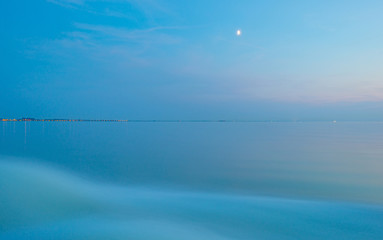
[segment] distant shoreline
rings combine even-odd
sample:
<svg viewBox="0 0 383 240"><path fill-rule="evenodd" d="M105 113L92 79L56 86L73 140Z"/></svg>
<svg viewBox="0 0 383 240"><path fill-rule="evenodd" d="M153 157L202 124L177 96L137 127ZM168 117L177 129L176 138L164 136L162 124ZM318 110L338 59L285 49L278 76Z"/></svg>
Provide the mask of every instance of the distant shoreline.
<svg viewBox="0 0 383 240"><path fill-rule="evenodd" d="M284 122L288 123L301 122L328 122L335 123L338 121L332 120L293 120L221 120L165 120L154 120L134 119L128 120L130 119L119 119L121 120L115 119L42 119L30 118L10 119L0 118L0 122L126 122L149 123L153 122L166 123L176 123L180 122L191 123L206 123L225 122L256 123L269 123L273 122L278 123L278 122L282 123Z"/></svg>

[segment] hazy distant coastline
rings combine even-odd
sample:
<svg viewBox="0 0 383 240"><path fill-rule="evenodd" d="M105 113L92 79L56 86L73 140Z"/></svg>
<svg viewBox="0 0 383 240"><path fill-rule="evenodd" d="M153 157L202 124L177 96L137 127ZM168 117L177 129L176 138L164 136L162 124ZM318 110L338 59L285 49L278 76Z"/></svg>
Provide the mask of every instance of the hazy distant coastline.
<svg viewBox="0 0 383 240"><path fill-rule="evenodd" d="M198 123L199 122L203 123L214 122L260 122L258 123L267 122L331 122L335 123L338 121L332 120L322 121L318 121L312 120L314 121L294 120L244 120L222 119L212 119L214 120L198 119L194 120L190 119L179 120L175 119L122 119L48 119L26 118L20 118L16 119L0 118L0 122L57 122L170 122L194 122Z"/></svg>

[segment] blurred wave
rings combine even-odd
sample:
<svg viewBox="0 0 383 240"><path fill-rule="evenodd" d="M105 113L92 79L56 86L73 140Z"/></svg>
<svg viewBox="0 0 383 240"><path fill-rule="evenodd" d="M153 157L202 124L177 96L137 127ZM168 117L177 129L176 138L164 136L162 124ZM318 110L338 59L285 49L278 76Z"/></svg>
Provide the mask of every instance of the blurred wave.
<svg viewBox="0 0 383 240"><path fill-rule="evenodd" d="M173 190L126 186L113 186L89 181L62 171L37 164L32 164L25 160L2 158L0 162L0 239L160 239L211 239L338 239L381 239L383 235L383 208L379 206L331 202L322 202L262 197L254 197Z"/></svg>

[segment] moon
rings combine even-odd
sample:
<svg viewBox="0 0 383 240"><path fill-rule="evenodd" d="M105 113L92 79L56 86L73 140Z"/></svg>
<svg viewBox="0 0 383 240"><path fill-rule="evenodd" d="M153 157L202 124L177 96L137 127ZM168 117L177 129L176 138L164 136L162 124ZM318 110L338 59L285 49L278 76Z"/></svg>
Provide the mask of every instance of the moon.
<svg viewBox="0 0 383 240"><path fill-rule="evenodd" d="M239 28L236 32L236 35L239 36L243 33L242 32Z"/></svg>

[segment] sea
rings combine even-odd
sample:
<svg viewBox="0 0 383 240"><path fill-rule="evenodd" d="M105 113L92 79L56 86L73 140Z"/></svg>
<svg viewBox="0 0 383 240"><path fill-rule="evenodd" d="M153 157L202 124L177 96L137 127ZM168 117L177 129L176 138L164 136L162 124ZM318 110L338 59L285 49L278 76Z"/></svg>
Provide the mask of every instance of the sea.
<svg viewBox="0 0 383 240"><path fill-rule="evenodd" d="M322 240L383 239L383 122L179 122L0 122L0 240L74 240L78 239L123 240L158 240L268 240L313 239Z"/></svg>

